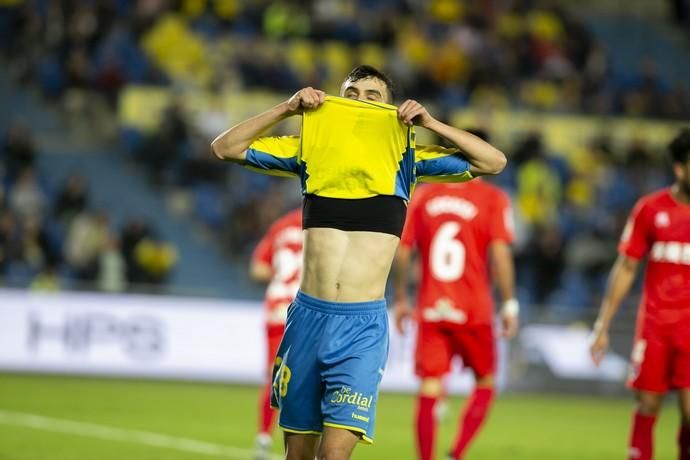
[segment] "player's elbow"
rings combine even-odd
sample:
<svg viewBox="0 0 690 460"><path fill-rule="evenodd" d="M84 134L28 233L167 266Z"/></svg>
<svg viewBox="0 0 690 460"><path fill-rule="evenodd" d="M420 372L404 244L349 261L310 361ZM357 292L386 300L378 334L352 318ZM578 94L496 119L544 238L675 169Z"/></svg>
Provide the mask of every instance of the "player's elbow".
<svg viewBox="0 0 690 460"><path fill-rule="evenodd" d="M215 158L224 161L232 161L236 162L244 160L244 155L245 149L233 146L222 135L212 141L210 146L211 148L211 152Z"/></svg>
<svg viewBox="0 0 690 460"><path fill-rule="evenodd" d="M624 256L619 256L619 264L622 269L634 275L637 271L639 266L639 261L630 257Z"/></svg>
<svg viewBox="0 0 690 460"><path fill-rule="evenodd" d="M496 175L500 173L504 170L507 165L507 159L504 153L499 150L495 150L491 157L487 162L485 169L485 174L490 175Z"/></svg>
<svg viewBox="0 0 690 460"><path fill-rule="evenodd" d="M504 154L500 151L496 151L497 153L488 158L483 158L480 160L475 162L471 162L470 167L470 173L475 177L489 175L496 175L502 172L505 168L507 164L507 160Z"/></svg>
<svg viewBox="0 0 690 460"><path fill-rule="evenodd" d="M212 141L210 146L212 153L217 159L227 161L229 157L230 152L224 146L221 138L219 137Z"/></svg>

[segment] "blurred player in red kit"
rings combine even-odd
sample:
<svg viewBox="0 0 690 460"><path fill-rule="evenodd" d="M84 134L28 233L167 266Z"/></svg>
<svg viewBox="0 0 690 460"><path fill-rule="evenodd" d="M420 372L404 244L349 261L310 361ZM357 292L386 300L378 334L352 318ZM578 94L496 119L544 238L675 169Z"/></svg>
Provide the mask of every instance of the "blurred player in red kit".
<svg viewBox="0 0 690 460"><path fill-rule="evenodd" d="M628 384L635 392L637 402L630 435L628 459L648 460L653 458L653 430L665 393L671 390L678 390L681 421L678 436L679 460L690 460L690 129L684 129L669 145L675 182L672 186L643 197L637 202L623 232L619 246L619 256L610 274L609 283L595 324L591 352L594 363L599 364L603 359L609 343L608 332L614 315L634 282L641 260L647 257L643 292L638 317L636 334L631 359L632 366Z"/></svg>
<svg viewBox="0 0 690 460"><path fill-rule="evenodd" d="M403 319L411 315L413 310L407 300L407 283L414 247L420 252L421 276L418 289L416 317L418 324L416 352L416 372L421 378L416 415L417 452L421 460L433 459L436 428L435 406L444 392L442 379L450 370L453 356L460 356L465 366L471 368L476 378L476 386L466 405L456 440L449 455L453 460L462 458L486 417L494 396L496 357L494 327L494 309L489 271L497 284L504 307L501 313L504 337L514 337L518 327L518 304L514 296L514 267L510 245L513 239L512 213L509 198L498 188L480 179L460 184L433 184L420 187L415 193L409 206L408 215L395 263L395 319L398 330L403 333Z"/></svg>
<svg viewBox="0 0 690 460"><path fill-rule="evenodd" d="M291 211L273 223L257 246L252 256L250 275L256 281L268 283L265 299L267 350L267 370L266 381L261 393L259 415L259 432L257 436L257 459L269 458L271 435L275 412L270 405L272 387L271 374L276 354L284 333L288 307L293 300L299 287L301 274L303 238L302 229L302 212L299 208Z"/></svg>

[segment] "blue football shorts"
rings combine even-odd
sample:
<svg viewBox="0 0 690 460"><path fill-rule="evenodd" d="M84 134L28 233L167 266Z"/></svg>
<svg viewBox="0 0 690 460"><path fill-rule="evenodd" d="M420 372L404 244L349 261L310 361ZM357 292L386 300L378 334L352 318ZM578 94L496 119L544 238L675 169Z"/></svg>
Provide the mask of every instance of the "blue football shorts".
<svg viewBox="0 0 690 460"><path fill-rule="evenodd" d="M278 351L273 371L273 388L272 405L280 409L279 425L284 431L303 434L320 434L325 426L347 429L361 434L361 439L364 443L373 444L376 405L379 386L388 354L389 342L389 332L385 300L345 303L327 302L299 292L289 308L285 333Z"/></svg>

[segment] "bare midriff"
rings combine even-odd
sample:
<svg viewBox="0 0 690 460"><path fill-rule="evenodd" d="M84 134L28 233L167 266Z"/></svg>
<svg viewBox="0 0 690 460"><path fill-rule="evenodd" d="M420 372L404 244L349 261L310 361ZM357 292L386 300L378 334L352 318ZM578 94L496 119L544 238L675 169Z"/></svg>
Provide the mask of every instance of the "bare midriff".
<svg viewBox="0 0 690 460"><path fill-rule="evenodd" d="M309 228L304 231L304 262L301 286L301 291L308 295L327 301L336 302L363 302L383 299L387 279L399 240L396 236L384 233L361 231L346 231L329 228Z"/></svg>

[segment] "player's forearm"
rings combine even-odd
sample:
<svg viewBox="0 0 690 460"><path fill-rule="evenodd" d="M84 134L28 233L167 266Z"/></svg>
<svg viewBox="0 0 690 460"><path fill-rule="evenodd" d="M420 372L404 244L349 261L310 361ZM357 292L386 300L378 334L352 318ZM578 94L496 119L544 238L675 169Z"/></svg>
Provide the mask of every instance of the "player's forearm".
<svg viewBox="0 0 690 460"><path fill-rule="evenodd" d="M511 249L509 245L503 242L497 242L492 244L491 248L492 268L494 282L498 289L500 298L502 302L506 302L515 298L515 272L513 259Z"/></svg>
<svg viewBox="0 0 690 460"><path fill-rule="evenodd" d="M214 155L219 159L227 161L241 162L245 160L246 156L246 150L256 138L257 138L265 131L278 122L288 117L292 114L288 108L287 101L277 105L269 110L236 125L219 135L211 144L211 148Z"/></svg>
<svg viewBox="0 0 690 460"><path fill-rule="evenodd" d="M435 119L423 127L448 140L461 150L471 166L470 171L473 176L498 174L504 169L507 163L506 157L502 152L473 134L457 128L452 127Z"/></svg>
<svg viewBox="0 0 690 460"><path fill-rule="evenodd" d="M624 298L628 293L635 279L639 262L624 256L620 256L614 265L609 280L609 284L600 308L599 314L595 324L595 330L600 331L608 331L612 321Z"/></svg>
<svg viewBox="0 0 690 460"><path fill-rule="evenodd" d="M409 274L411 257L411 251L408 249L400 246L394 258L393 269L393 278L394 300L397 302L407 298L407 289L409 278L408 279Z"/></svg>

